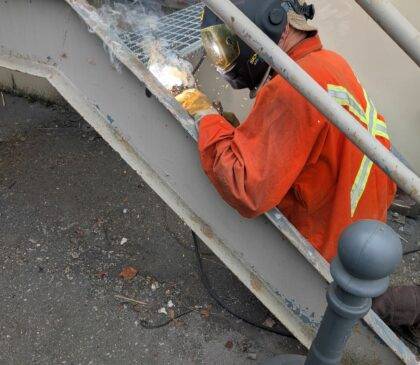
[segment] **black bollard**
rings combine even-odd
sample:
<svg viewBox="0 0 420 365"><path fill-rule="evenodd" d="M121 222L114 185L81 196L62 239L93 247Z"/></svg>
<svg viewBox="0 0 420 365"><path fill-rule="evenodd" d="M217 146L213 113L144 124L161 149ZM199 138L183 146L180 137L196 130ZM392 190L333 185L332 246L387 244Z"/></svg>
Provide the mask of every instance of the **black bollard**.
<svg viewBox="0 0 420 365"><path fill-rule="evenodd" d="M339 241L338 255L332 263L330 269L334 281L330 286L327 295L328 305L316 337L312 344L307 358L301 356L289 355L280 356L270 360L264 365L339 365L347 342L357 321L361 318L370 310L373 298L382 294L387 290L389 283L389 276L396 268L402 259L402 248L399 236L388 226L382 222L371 220L363 220L350 225L342 234Z"/></svg>

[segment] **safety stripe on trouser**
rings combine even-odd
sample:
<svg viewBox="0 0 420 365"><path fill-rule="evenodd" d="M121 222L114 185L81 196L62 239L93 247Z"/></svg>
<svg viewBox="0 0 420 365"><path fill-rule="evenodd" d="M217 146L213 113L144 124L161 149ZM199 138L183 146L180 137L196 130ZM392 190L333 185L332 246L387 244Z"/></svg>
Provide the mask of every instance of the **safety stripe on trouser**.
<svg viewBox="0 0 420 365"><path fill-rule="evenodd" d="M386 123L378 119L378 113L372 101L367 94L365 90L363 90L366 103L366 111L364 111L361 105L356 100L352 94L347 91L343 86L328 85L328 92L340 105L348 107L350 112L356 116L360 121L366 125L368 130L373 137L380 136L388 140L389 140ZM353 217L359 202L365 190L369 178L373 163L365 154L362 159L361 164L357 173L350 193L351 211L351 216Z"/></svg>

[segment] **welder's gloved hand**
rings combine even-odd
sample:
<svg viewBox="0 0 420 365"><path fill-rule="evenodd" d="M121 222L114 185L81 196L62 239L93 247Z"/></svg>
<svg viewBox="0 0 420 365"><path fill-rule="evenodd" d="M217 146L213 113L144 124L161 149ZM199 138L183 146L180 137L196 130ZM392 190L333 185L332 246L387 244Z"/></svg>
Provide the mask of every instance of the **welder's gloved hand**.
<svg viewBox="0 0 420 365"><path fill-rule="evenodd" d="M414 285L410 286L399 286L388 289L383 295L373 300L373 309L390 327L399 327L406 326L415 329L420 329L420 285Z"/></svg>
<svg viewBox="0 0 420 365"><path fill-rule="evenodd" d="M191 116L198 122L203 116L211 114L218 114L217 110L213 106L211 100L204 94L200 91L196 89L187 89L180 94L176 96L176 99Z"/></svg>

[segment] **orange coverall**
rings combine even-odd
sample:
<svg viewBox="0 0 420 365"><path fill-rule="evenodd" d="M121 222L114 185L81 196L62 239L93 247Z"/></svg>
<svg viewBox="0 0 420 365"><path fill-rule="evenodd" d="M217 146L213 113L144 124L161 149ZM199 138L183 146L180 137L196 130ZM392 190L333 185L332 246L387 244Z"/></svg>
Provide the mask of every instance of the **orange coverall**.
<svg viewBox="0 0 420 365"><path fill-rule="evenodd" d="M222 197L243 216L253 218L277 206L296 227L327 260L331 261L337 252L337 241L343 229L356 220L369 219L386 220L386 214L396 192L396 185L313 106L283 78L277 75L258 91L255 104L249 116L238 128L233 128L221 115L208 115L201 120L199 130L199 152L204 170ZM390 141L383 117L377 113L375 107L348 64L342 57L335 53L324 49L318 36L305 39L288 52L291 57L384 145L390 149Z"/></svg>

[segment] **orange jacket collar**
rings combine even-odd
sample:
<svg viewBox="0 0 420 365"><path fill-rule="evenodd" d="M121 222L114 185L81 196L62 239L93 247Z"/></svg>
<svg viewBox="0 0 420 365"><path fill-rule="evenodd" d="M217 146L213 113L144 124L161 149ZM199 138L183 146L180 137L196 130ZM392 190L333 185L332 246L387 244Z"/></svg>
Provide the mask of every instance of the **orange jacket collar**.
<svg viewBox="0 0 420 365"><path fill-rule="evenodd" d="M320 39L318 35L316 35L305 39L293 47L288 53L289 56L295 61L296 61L302 58L308 54L312 52L317 51L322 49L322 44Z"/></svg>

